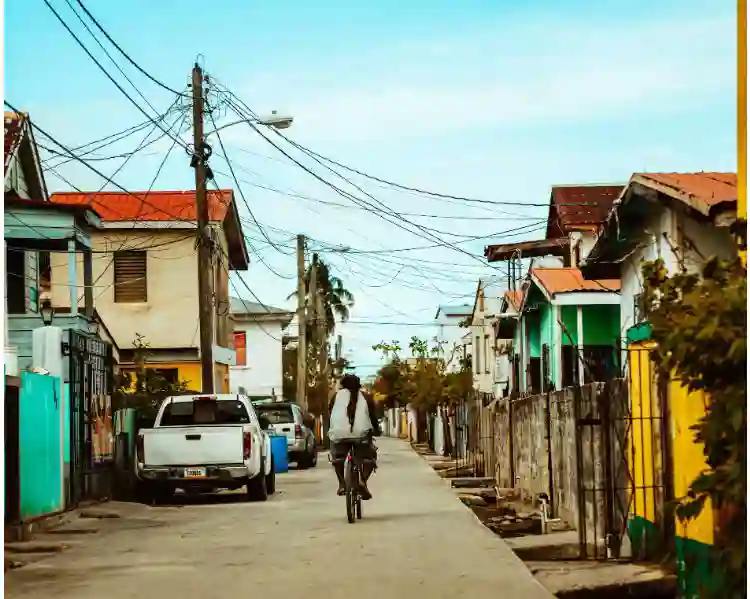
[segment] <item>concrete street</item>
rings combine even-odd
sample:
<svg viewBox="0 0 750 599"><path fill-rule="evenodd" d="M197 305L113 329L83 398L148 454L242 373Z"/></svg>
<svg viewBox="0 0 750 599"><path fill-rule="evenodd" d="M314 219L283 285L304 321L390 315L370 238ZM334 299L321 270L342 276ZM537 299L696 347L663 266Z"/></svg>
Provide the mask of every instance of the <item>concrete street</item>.
<svg viewBox="0 0 750 599"><path fill-rule="evenodd" d="M404 441L379 438L380 468L372 480L373 500L364 504L364 519L351 526L346 520L344 501L335 495L335 476L324 455L316 469L279 475L277 494L264 504L244 502L237 494L189 501L177 508L118 504L124 509L122 519L90 521L100 532L58 537L75 545L62 553L6 573L6 597L30 599L131 599L190 599L222 597L302 598L315 596L337 599L401 598L423 596L433 598L493 597L533 599L551 597L502 540L483 527L448 487Z"/></svg>

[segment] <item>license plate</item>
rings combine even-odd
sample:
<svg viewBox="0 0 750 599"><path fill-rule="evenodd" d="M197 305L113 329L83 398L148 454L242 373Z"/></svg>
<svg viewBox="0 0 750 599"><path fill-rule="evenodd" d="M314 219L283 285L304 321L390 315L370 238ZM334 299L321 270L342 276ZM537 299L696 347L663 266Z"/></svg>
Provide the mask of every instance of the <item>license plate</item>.
<svg viewBox="0 0 750 599"><path fill-rule="evenodd" d="M206 468L185 468L184 473L184 478L206 478Z"/></svg>

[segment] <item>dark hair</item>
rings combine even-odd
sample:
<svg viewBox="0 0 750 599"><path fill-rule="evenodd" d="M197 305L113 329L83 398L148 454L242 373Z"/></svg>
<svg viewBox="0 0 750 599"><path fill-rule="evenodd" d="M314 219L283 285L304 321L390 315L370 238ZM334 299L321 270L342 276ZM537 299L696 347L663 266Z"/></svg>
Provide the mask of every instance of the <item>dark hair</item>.
<svg viewBox="0 0 750 599"><path fill-rule="evenodd" d="M350 391L350 399L347 408L347 413L351 427L353 427L355 418L357 401L359 396L361 385L360 379L356 375L350 374L345 374L341 380L341 387Z"/></svg>

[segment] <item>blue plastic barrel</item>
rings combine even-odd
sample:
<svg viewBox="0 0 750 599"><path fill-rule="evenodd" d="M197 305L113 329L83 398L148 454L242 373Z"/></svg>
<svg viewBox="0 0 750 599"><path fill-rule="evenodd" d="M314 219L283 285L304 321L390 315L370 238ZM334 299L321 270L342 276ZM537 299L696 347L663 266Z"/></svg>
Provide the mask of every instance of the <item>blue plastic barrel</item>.
<svg viewBox="0 0 750 599"><path fill-rule="evenodd" d="M286 473L289 469L289 465L287 441L287 437L284 435L270 435L271 449L274 461L275 469L276 473Z"/></svg>

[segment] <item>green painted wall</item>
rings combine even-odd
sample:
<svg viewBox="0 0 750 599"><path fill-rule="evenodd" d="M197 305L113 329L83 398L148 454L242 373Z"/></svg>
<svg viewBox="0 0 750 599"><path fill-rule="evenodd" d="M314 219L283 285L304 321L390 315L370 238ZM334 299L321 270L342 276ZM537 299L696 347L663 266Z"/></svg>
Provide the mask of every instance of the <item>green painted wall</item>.
<svg viewBox="0 0 750 599"><path fill-rule="evenodd" d="M600 305L598 306L585 306L583 309L583 319L584 341L584 345L619 345L620 309L619 305Z"/></svg>
<svg viewBox="0 0 750 599"><path fill-rule="evenodd" d="M561 319L565 328L562 332L561 338L563 346L578 345L579 337L577 326L577 306L561 306Z"/></svg>

